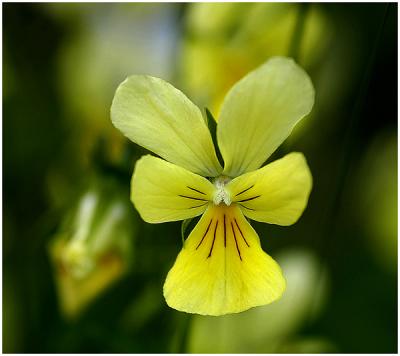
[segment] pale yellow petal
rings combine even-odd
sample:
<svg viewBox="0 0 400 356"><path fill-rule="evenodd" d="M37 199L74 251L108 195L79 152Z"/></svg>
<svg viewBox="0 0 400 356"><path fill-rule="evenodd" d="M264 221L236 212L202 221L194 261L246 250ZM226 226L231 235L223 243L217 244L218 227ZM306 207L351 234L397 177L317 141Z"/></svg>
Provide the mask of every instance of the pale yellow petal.
<svg viewBox="0 0 400 356"><path fill-rule="evenodd" d="M275 161L256 171L247 173L234 179L226 186L226 190L230 193L232 201L240 205L244 214L251 219L262 222L281 225L291 225L297 221L306 207L312 186L312 176L303 154L295 152L287 155L281 159Z"/></svg>
<svg viewBox="0 0 400 356"><path fill-rule="evenodd" d="M264 305L272 302L281 296L285 288L285 280L277 263L261 249L258 235L247 221L236 204L230 206L222 205L216 206L211 204L186 241L174 265L168 274L164 287L164 295L167 303L170 307L185 312L206 315L220 315L240 312L256 306Z"/></svg>
<svg viewBox="0 0 400 356"><path fill-rule="evenodd" d="M136 164L131 183L131 200L141 216L146 222L153 223L157 223L182 220L200 215L206 210L208 203L212 198L214 188L211 182L206 179L183 168L168 162L162 159L148 155L142 157Z"/></svg>
<svg viewBox="0 0 400 356"><path fill-rule="evenodd" d="M247 75L231 88L223 103L218 121L217 132L218 144L225 163L224 174L235 177L243 173L252 171L260 167L275 150L289 135L293 128L299 120L310 112L314 102L314 90L310 79L306 72L297 65L292 59L281 57L274 57L258 68Z"/></svg>
<svg viewBox="0 0 400 356"><path fill-rule="evenodd" d="M211 136L204 119L198 107L191 102L183 93L168 83L158 78L147 76L130 76L117 89L111 108L111 118L114 125L126 136L131 140L171 162L181 166L195 173L205 176L217 176L222 170L217 158Z"/></svg>

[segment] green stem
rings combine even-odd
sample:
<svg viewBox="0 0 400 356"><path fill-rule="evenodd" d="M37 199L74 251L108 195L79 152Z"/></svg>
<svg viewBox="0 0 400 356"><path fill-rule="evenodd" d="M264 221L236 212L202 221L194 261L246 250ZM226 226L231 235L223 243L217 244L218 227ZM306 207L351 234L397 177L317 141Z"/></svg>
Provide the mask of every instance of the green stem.
<svg viewBox="0 0 400 356"><path fill-rule="evenodd" d="M170 346L170 352L175 354L176 353L187 353L188 345L188 340L191 322L192 314L184 313L179 313L178 317L176 330L172 339Z"/></svg>
<svg viewBox="0 0 400 356"><path fill-rule="evenodd" d="M185 313L185 316L183 321L182 322L181 338L178 347L178 352L181 353L186 353L188 348L188 339L191 322L192 316L193 315Z"/></svg>

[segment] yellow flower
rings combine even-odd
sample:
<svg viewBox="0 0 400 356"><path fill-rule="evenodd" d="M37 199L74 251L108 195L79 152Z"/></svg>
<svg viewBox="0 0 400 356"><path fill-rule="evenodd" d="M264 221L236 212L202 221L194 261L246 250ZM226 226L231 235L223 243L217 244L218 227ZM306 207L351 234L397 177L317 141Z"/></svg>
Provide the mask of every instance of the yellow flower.
<svg viewBox="0 0 400 356"><path fill-rule="evenodd" d="M148 155L141 158L136 164L131 183L131 199L142 218L148 223L157 223L182 220L202 215L196 226L190 234L167 277L164 287L164 295L168 306L181 311L206 315L218 315L240 312L256 306L267 304L279 298L285 290L285 280L277 263L261 249L258 235L245 218L278 225L291 225L297 221L305 208L312 185L312 176L302 153L292 153L261 168L262 164L288 136L297 122L311 111L314 100L314 89L308 76L291 58L275 57L247 75L232 87L225 98L219 115L216 135L224 164L223 169L217 158L211 135L200 110L181 92L163 80L148 76L131 76L120 85L116 92L111 109L111 117L115 126L134 142L150 150L164 159Z"/></svg>

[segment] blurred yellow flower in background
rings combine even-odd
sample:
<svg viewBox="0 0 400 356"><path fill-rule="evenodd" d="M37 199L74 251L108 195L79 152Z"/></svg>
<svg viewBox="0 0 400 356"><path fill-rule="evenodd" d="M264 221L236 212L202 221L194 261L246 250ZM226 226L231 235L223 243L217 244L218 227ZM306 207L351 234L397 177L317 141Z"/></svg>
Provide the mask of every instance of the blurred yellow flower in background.
<svg viewBox="0 0 400 356"><path fill-rule="evenodd" d="M285 3L191 3L185 18L186 32L181 48L181 58L182 68L180 74L180 80L185 91L201 105L209 107L212 112L218 113L224 98L230 87L247 73L258 66L271 56L293 56L295 50L298 63L308 69L318 62L325 50L330 35L327 19L318 7L305 4Z"/></svg>
<svg viewBox="0 0 400 356"><path fill-rule="evenodd" d="M70 129L74 130L74 139L72 145L85 165L90 162L89 154L99 137L105 138L108 145L107 154L110 160L117 160L121 155L125 141L116 133L108 119L109 105L115 88L125 77L125 73L135 72L142 73L151 72L163 77L169 77L172 70L173 53L171 47L175 34L164 29L170 29L174 4L168 4L162 8L154 4L139 3L135 4L115 4L112 11L104 4L94 7L89 4L58 4L47 5L45 10L50 12L52 16L76 23L74 34L66 39L58 54L58 73L62 98L67 109L66 115Z"/></svg>
<svg viewBox="0 0 400 356"><path fill-rule="evenodd" d="M61 310L65 317L70 318L77 317L96 297L113 283L124 275L133 260L132 240L135 231L129 211L129 206L116 185L110 182L99 180L92 183L90 188L80 197L77 206L66 215L59 230L49 245L49 251L54 268L54 273L57 286Z"/></svg>
<svg viewBox="0 0 400 356"><path fill-rule="evenodd" d="M279 160L259 168L288 136L298 121L310 112L314 102L314 90L308 75L291 59L275 56L233 86L224 100L218 120L217 131L218 146L224 161L223 169L218 160L210 132L200 110L181 92L163 80L147 76L130 76L117 89L111 108L111 117L115 126L134 142L161 156L165 160L147 155L137 162L132 178L131 200L145 222L156 223L181 220L203 215L189 236L165 282L164 295L169 306L181 311L209 315L218 315L240 312L252 307L270 303L279 298L285 289L285 282L280 268L274 260L262 251L258 236L245 217L258 221L281 225L291 225L297 221L305 208L312 185L312 177L303 155L299 153L292 153Z"/></svg>
<svg viewBox="0 0 400 356"><path fill-rule="evenodd" d="M396 271L398 258L397 254L398 248L398 222L397 177L398 173L397 162L397 154L398 150L397 141L397 134L390 132L383 132L372 141L365 154L355 175L355 179L361 182L357 185L357 189L352 189L349 193L349 197L359 204L354 209L354 219L364 231L368 238L369 246L374 257L379 263L390 271Z"/></svg>

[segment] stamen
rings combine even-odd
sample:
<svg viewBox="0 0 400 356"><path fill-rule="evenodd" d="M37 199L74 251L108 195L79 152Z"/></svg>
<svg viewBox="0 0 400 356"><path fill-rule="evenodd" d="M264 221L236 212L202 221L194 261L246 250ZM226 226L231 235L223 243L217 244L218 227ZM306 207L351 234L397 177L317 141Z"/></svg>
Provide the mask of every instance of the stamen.
<svg viewBox="0 0 400 356"><path fill-rule="evenodd" d="M235 196L238 196L249 190L254 187L254 183L253 185L236 194Z"/></svg>
<svg viewBox="0 0 400 356"><path fill-rule="evenodd" d="M230 180L228 177L220 176L213 181L214 184L216 189L214 194L213 201L215 205L218 205L223 202L225 205L229 206L231 203L231 197L228 191L226 189L225 191L225 186Z"/></svg>

